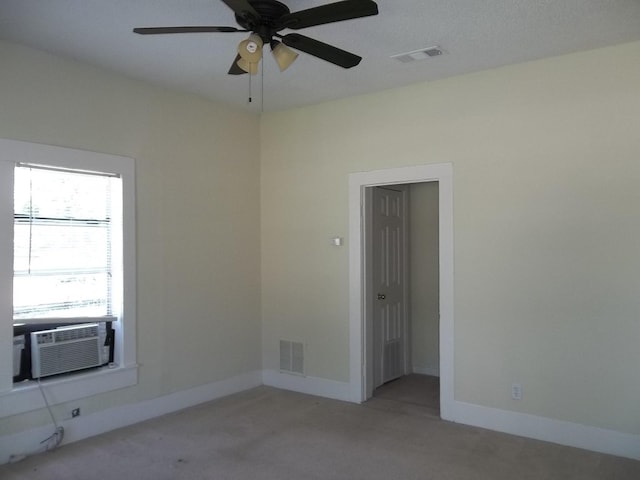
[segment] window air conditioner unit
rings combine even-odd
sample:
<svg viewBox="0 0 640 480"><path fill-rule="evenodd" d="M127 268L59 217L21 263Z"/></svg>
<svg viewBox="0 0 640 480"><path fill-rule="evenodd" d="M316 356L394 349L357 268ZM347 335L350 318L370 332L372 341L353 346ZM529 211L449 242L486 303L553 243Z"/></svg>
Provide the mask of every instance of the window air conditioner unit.
<svg viewBox="0 0 640 480"><path fill-rule="evenodd" d="M49 330L31 332L32 375L34 379L103 365L108 362L108 357L104 359L104 336L100 333L99 323L76 325Z"/></svg>

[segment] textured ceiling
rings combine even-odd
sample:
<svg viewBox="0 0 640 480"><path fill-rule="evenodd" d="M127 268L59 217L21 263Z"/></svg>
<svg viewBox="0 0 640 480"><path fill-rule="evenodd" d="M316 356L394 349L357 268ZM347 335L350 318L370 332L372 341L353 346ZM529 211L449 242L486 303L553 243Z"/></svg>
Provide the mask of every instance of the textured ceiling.
<svg viewBox="0 0 640 480"><path fill-rule="evenodd" d="M271 56L265 55L262 87L260 74L252 79L254 103L248 104L249 76L229 76L227 72L236 53L237 44L246 37L246 33L218 33L146 36L132 34L132 28L137 26L222 25L236 26L233 13L221 0L0 0L0 39L22 44L178 90L195 93L232 106L255 110L279 110L502 66L542 58L640 40L640 0L378 0L380 15L305 29L298 32L363 56L363 61L353 69L345 70L303 53L287 72L281 73ZM407 64L389 58L394 54L440 45L447 55ZM293 12L331 2L322 0L283 0Z"/></svg>

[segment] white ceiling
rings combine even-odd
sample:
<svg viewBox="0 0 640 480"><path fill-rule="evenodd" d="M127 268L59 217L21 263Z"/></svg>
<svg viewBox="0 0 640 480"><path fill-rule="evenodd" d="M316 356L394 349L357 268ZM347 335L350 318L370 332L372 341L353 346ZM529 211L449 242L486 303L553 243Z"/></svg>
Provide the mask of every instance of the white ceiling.
<svg viewBox="0 0 640 480"><path fill-rule="evenodd" d="M287 71L281 74L271 56L264 57L264 99L261 103L260 75L253 77L253 103L248 105L249 75L229 76L227 72L236 54L237 44L246 37L247 33L219 33L143 36L132 33L132 28L138 26L212 25L237 26L232 12L221 0L0 0L0 38L106 68L137 79L200 95L241 108L270 111L290 108L547 57L640 40L640 0L378 0L380 15L304 29L297 32L363 56L360 66L346 70L303 53ZM439 44L446 51L446 55L403 65L389 56ZM327 0L284 0L292 12L332 2Z"/></svg>

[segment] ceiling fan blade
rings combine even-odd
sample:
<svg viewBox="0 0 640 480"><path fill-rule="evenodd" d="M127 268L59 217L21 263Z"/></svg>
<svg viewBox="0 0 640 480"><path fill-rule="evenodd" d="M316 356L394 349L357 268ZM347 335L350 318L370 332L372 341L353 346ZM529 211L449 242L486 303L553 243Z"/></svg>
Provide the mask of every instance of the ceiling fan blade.
<svg viewBox="0 0 640 480"><path fill-rule="evenodd" d="M246 74L247 72L240 68L237 63L241 58L242 57L238 54L234 60L233 63L228 72L228 74L233 75L239 75Z"/></svg>
<svg viewBox="0 0 640 480"><path fill-rule="evenodd" d="M344 68L351 68L359 64L362 58L356 55L327 44L299 34L294 33L286 35L281 38L283 43L288 46L304 52Z"/></svg>
<svg viewBox="0 0 640 480"><path fill-rule="evenodd" d="M179 26L177 27L152 27L134 28L133 32L144 35L153 34L169 34L192 33L201 33L218 32L222 33L239 32L246 32L246 30L241 30L234 27L220 26Z"/></svg>
<svg viewBox="0 0 640 480"><path fill-rule="evenodd" d="M296 29L300 29L323 24L370 16L378 14L378 6L374 1L368 0L345 0L342 1L311 8L286 15L279 20L285 28Z"/></svg>
<svg viewBox="0 0 640 480"><path fill-rule="evenodd" d="M250 17L255 19L260 18L260 16L247 0L222 0L227 6L233 10L235 14L242 18L250 18Z"/></svg>

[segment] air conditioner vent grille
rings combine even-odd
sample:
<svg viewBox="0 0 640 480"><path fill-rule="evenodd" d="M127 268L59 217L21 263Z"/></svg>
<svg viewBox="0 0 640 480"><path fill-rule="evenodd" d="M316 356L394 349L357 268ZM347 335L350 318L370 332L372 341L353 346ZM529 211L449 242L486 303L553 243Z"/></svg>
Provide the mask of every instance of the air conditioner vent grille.
<svg viewBox="0 0 640 480"><path fill-rule="evenodd" d="M99 366L101 364L99 338L93 338L84 341L64 344L55 344L48 346L41 347L40 352L40 376L45 376L87 368Z"/></svg>
<svg viewBox="0 0 640 480"><path fill-rule="evenodd" d="M60 342L73 340L77 340L85 338L96 337L98 334L98 325L92 325L86 327L70 329L60 329L55 332L54 335L55 342Z"/></svg>
<svg viewBox="0 0 640 480"><path fill-rule="evenodd" d="M409 63L421 60L437 57L445 54L446 53L440 46L434 46L399 54L393 55L390 57L404 63Z"/></svg>
<svg viewBox="0 0 640 480"><path fill-rule="evenodd" d="M108 350L105 350L106 332L104 325L94 324L83 324L67 327L31 332L31 343L32 377L38 378L104 365L108 360Z"/></svg>

